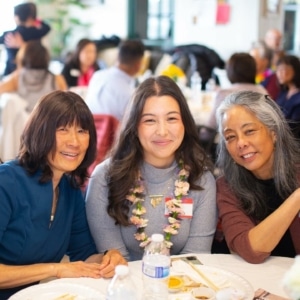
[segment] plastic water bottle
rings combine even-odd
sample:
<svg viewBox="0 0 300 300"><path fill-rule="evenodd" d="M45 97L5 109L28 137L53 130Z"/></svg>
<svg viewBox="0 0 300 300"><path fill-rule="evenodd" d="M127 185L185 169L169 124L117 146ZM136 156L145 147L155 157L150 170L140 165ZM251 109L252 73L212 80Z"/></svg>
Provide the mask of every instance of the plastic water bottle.
<svg viewBox="0 0 300 300"><path fill-rule="evenodd" d="M128 266L124 265L118 265L115 269L115 274L109 285L107 289L106 298L106 300L125 300L123 299L137 300L138 298L136 293L136 289L130 277L129 270Z"/></svg>
<svg viewBox="0 0 300 300"><path fill-rule="evenodd" d="M212 92L216 90L216 82L214 78L210 78L206 84L206 91Z"/></svg>
<svg viewBox="0 0 300 300"><path fill-rule="evenodd" d="M192 100L196 102L200 102L201 94L202 80L200 76L198 71L194 71L194 72L191 77L191 84Z"/></svg>
<svg viewBox="0 0 300 300"><path fill-rule="evenodd" d="M153 234L151 238L151 243L146 247L144 252L142 270L143 274L144 292L144 300L156 300L158 299L163 300L168 300L168 281L170 270L170 258L169 249L165 246L164 238L162 234Z"/></svg>

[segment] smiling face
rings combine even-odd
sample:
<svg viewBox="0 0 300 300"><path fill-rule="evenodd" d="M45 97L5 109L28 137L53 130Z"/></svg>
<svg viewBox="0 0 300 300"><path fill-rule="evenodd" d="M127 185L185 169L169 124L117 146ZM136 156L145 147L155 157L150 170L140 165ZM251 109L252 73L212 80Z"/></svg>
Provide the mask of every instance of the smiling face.
<svg viewBox="0 0 300 300"><path fill-rule="evenodd" d="M287 85L293 82L294 77L295 73L293 67L290 65L289 65L282 63L283 64L279 64L276 69L276 75L280 84Z"/></svg>
<svg viewBox="0 0 300 300"><path fill-rule="evenodd" d="M79 54L79 60L81 65L86 67L90 67L91 66L95 63L97 54L96 44L90 43L83 48Z"/></svg>
<svg viewBox="0 0 300 300"><path fill-rule="evenodd" d="M178 103L173 97L164 95L166 96L152 96L146 100L142 113L141 119L138 125L138 137L144 152L144 160L148 163L156 167L161 168L167 167L171 165L175 157L175 152L179 147L183 141L185 129L182 121L180 109Z"/></svg>
<svg viewBox="0 0 300 300"><path fill-rule="evenodd" d="M258 179L268 179L273 177L272 169L274 158L274 145L276 140L274 132L272 132L251 113L241 106L235 106L228 110L224 115L222 125L223 133L226 143L226 147L229 153L235 162L253 173Z"/></svg>
<svg viewBox="0 0 300 300"><path fill-rule="evenodd" d="M53 179L58 181L64 173L73 171L80 165L84 158L89 145L89 132L76 125L71 126L67 125L67 126L57 128L56 133L56 147L53 151L48 154L48 161L51 169L53 173Z"/></svg>

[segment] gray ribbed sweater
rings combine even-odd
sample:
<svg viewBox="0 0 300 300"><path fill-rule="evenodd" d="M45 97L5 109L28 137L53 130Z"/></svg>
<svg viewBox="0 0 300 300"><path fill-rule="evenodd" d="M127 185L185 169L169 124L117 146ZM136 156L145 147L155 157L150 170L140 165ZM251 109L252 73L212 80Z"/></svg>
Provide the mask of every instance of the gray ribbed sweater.
<svg viewBox="0 0 300 300"><path fill-rule="evenodd" d="M115 225L115 220L108 215L106 210L108 202L107 198L108 192L106 180L106 172L109 161L108 159L96 167L89 182L86 201L86 206L87 216L92 235L95 241L97 248L100 253L111 248L117 248L129 261L142 259L143 249L139 246L139 242L133 237L136 230L136 226L130 226L126 227ZM205 172L200 181L200 185L205 189L202 191L190 191L188 197L193 199L193 217L190 219L183 219L178 234L173 236L171 240L173 243L171 250L172 255L176 254L210 252L217 221L216 192L216 186L214 176L209 172ZM171 167L164 169L158 169L146 163L144 163L141 169L142 175L146 183L147 195L160 194L164 193L167 197L174 188L174 181L176 177L176 163L174 162ZM149 221L145 231L150 237L152 233L163 233L164 226L168 225L167 217L164 216L164 200L154 209L150 203L150 198L146 196L144 204L147 211L145 216Z"/></svg>

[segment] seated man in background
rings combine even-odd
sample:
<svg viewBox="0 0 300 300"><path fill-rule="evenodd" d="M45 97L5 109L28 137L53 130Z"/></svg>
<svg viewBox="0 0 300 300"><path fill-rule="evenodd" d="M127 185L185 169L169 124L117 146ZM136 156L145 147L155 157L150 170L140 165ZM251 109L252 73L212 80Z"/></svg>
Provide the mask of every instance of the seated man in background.
<svg viewBox="0 0 300 300"><path fill-rule="evenodd" d="M256 65L256 77L255 82L264 86L270 96L274 100L276 100L278 96L280 91L280 87L275 73L274 72L271 67L272 59L272 51L268 48L264 42L260 41L253 43L249 53L255 59Z"/></svg>
<svg viewBox="0 0 300 300"><path fill-rule="evenodd" d="M272 56L271 65L272 69L276 70L276 66L279 59L280 58L285 54L283 49L282 48L282 34L278 29L272 28L268 30L265 35L264 41L266 45L272 52Z"/></svg>
<svg viewBox="0 0 300 300"><path fill-rule="evenodd" d="M133 93L135 86L135 80L134 76L139 72L141 66L144 53L144 46L142 42L138 40L125 40L120 43L119 47L118 60L116 65L104 70L100 70L94 73L89 84L86 98L86 102L93 114L106 114L114 116L116 119L121 120L125 111L125 109Z"/></svg>

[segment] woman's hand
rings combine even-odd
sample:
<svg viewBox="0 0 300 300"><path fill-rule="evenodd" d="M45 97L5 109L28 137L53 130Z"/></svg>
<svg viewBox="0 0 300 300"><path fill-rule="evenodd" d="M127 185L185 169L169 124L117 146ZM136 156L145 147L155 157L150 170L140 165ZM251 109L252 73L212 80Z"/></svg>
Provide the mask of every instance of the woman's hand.
<svg viewBox="0 0 300 300"><path fill-rule="evenodd" d="M90 256L85 262L80 261L76 262L65 263L55 264L56 272L56 278L63 278L70 277L68 278L85 277L98 278L102 277L105 278L109 278L114 275L115 267L120 264L127 265L127 262L118 250L113 249L108 251L105 255L99 254Z"/></svg>
<svg viewBox="0 0 300 300"><path fill-rule="evenodd" d="M113 249L111 250L110 250L103 256L102 261L100 265L101 271L101 276L104 278L109 278L113 276L115 271L115 267L118 265L127 265L128 263L118 250L114 249Z"/></svg>
<svg viewBox="0 0 300 300"><path fill-rule="evenodd" d="M56 277L59 278L72 278L83 277L100 278L101 276L101 271L102 269L100 264L98 263L89 263L81 261L64 263L55 264L56 272Z"/></svg>

